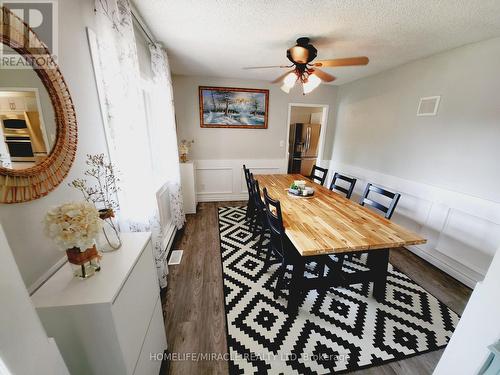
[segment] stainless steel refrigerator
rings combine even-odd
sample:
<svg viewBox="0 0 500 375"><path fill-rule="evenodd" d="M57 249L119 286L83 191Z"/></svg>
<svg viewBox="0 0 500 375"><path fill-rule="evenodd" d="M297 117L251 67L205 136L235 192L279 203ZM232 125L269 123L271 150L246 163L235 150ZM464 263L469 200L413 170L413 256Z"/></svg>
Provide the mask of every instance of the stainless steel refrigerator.
<svg viewBox="0 0 500 375"><path fill-rule="evenodd" d="M321 130L321 124L312 124L296 123L290 125L289 148L289 152L288 173L296 173L309 176L313 166L316 162L318 155L319 141Z"/></svg>

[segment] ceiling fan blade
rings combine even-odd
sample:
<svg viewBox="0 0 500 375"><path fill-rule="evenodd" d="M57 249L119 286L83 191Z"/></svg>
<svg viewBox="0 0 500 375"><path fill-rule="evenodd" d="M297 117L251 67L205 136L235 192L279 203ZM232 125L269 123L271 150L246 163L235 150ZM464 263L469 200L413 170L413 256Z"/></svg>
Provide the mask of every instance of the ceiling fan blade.
<svg viewBox="0 0 500 375"><path fill-rule="evenodd" d="M276 65L278 66L267 66L249 67L243 67L242 69L246 70L257 69L277 68L290 68L293 66L278 65L280 66Z"/></svg>
<svg viewBox="0 0 500 375"><path fill-rule="evenodd" d="M368 57L361 56L363 57L356 57L344 58L325 60L319 60L314 62L313 65L319 67L329 67L350 66L363 65L367 65L369 61Z"/></svg>
<svg viewBox="0 0 500 375"><path fill-rule="evenodd" d="M290 73L294 71L293 69L291 70L290 70L281 75L270 83L274 84L280 82Z"/></svg>
<svg viewBox="0 0 500 375"><path fill-rule="evenodd" d="M314 74L319 77L322 81L329 82L331 82L335 80L337 78L321 70L316 68L315 70L314 68Z"/></svg>

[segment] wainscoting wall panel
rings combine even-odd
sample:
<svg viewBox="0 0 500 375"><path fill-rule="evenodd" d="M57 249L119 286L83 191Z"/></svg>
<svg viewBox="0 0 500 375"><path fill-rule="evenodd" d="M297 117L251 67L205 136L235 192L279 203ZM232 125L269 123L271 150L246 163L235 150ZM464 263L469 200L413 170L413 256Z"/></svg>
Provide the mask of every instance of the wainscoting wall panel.
<svg viewBox="0 0 500 375"><path fill-rule="evenodd" d="M203 195L224 194L231 194L233 190L233 172L232 168L222 167L211 167L209 168L197 167L196 172L197 190L197 194Z"/></svg>
<svg viewBox="0 0 500 375"><path fill-rule="evenodd" d="M242 167L244 163L254 174L273 174L286 173L286 164L284 159L260 159L244 160L233 159L229 160L196 160L196 187L198 202L219 201L244 200L248 199L248 195Z"/></svg>
<svg viewBox="0 0 500 375"><path fill-rule="evenodd" d="M396 210L393 220L428 239L428 244L409 247L411 251L420 256L470 287L474 287L477 281L482 280L495 253L500 244L500 203L453 191L364 169L349 165L332 163L327 160L317 162L324 167L329 167L327 187L335 171L356 177L358 181L352 199L358 200L368 181L401 193L402 197ZM196 160L197 190L198 202L217 201L246 200L248 196L242 168L243 163L255 174L287 173L286 159L254 159L252 160Z"/></svg>
<svg viewBox="0 0 500 375"><path fill-rule="evenodd" d="M356 177L358 181L352 199L359 199L368 181L401 193L402 197L395 212L393 220L428 239L428 243L424 245L412 246L410 250L470 287L474 287L477 281L482 280L500 243L500 203L457 192L364 169L349 165L332 162L330 166L330 172L336 171Z"/></svg>

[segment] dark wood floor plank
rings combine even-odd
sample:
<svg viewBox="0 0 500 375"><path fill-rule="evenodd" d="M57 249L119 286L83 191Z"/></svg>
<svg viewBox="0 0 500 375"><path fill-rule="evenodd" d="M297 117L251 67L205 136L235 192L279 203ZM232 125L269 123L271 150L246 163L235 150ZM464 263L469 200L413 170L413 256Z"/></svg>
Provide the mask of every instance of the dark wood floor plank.
<svg viewBox="0 0 500 375"><path fill-rule="evenodd" d="M180 355L190 353L225 354L227 350L226 333L226 322L224 306L217 211L220 206L243 206L245 202L211 202L199 204L197 215L187 215L187 222L184 228L176 237L173 248L184 250L182 264L170 267L167 291L163 294L165 322L169 352ZM456 312L461 314L471 294L471 290L427 262L405 249L391 251L390 262ZM440 350L399 361L354 372L358 375L424 375L431 374L444 350ZM171 361L168 373L173 375L196 374L228 374L228 363L220 360L206 361Z"/></svg>

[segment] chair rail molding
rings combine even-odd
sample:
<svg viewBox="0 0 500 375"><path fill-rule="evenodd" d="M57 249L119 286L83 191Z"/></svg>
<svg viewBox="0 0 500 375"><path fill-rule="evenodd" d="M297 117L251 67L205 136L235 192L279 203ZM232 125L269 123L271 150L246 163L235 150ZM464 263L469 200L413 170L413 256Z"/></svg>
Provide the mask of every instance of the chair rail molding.
<svg viewBox="0 0 500 375"><path fill-rule="evenodd" d="M427 244L409 247L408 249L468 286L473 288L477 282L483 279L500 243L500 203L480 198L475 196L389 175L333 161L330 164L330 170L350 175L358 179L352 199L359 200L365 186L369 182L400 192L402 196L392 220L421 235L428 240Z"/></svg>
<svg viewBox="0 0 500 375"><path fill-rule="evenodd" d="M196 160L196 188L197 198L199 202L223 201L244 200L249 199L243 172L243 163L255 174L275 174L286 173L286 164L283 159L242 159L218 160Z"/></svg>

